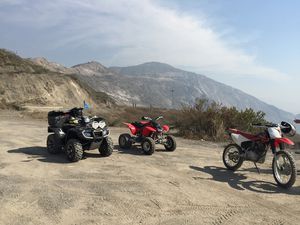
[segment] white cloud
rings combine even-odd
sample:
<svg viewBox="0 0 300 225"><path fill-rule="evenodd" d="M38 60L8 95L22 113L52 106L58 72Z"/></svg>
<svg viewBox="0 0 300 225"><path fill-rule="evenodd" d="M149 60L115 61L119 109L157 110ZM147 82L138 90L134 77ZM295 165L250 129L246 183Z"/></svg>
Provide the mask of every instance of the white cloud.
<svg viewBox="0 0 300 225"><path fill-rule="evenodd" d="M104 59L103 63L113 65L130 65L150 61L162 61L176 66L181 65L195 68L199 71L205 71L218 74L225 74L233 76L253 76L272 80L286 79L287 75L273 69L257 64L255 56L245 53L242 49L234 48L222 38L221 33L211 29L205 22L205 16L201 15L197 18L185 15L180 12L163 7L150 0L92 0L38 1L28 0L20 1L14 0L17 7L15 14L11 16L12 11L0 12L0 19L8 23L16 23L44 31L54 28L54 33L49 34L55 41L46 45L49 49L58 48L84 48L98 50L100 55L102 50L111 51L110 57ZM1 0L2 5L10 2Z"/></svg>

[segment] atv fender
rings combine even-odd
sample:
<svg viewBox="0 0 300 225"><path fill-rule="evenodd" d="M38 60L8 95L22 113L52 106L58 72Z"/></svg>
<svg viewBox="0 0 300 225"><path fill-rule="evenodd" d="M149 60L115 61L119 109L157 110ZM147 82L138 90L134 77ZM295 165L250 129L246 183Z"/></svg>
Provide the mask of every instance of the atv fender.
<svg viewBox="0 0 300 225"><path fill-rule="evenodd" d="M71 129L67 132L66 138L66 142L71 139L79 139L79 137L76 131Z"/></svg>
<svg viewBox="0 0 300 225"><path fill-rule="evenodd" d="M130 123L122 123L124 124L128 127L133 135L136 135L137 131L137 128L133 125Z"/></svg>
<svg viewBox="0 0 300 225"><path fill-rule="evenodd" d="M147 137L151 135L151 133L155 132L157 131L153 128L149 126L146 126L142 131L142 135L145 137Z"/></svg>
<svg viewBox="0 0 300 225"><path fill-rule="evenodd" d="M168 132L170 130L169 126L165 125L162 126L162 127L165 132Z"/></svg>

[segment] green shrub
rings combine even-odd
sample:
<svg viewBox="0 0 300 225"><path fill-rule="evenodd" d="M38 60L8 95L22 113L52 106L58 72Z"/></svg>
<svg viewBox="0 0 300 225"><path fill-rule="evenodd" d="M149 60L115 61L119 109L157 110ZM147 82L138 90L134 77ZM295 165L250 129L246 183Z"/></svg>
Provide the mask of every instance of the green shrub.
<svg viewBox="0 0 300 225"><path fill-rule="evenodd" d="M265 113L260 111L256 112L252 109L247 109L239 111L234 107L228 108L214 102L211 102L205 99L197 99L195 105L183 106L179 113L177 117L176 126L178 129L180 135L191 138L199 138L209 140L220 141L224 139L224 133L227 128L237 128L246 131L252 132L256 129L250 124L262 122L261 123L267 122L264 120Z"/></svg>

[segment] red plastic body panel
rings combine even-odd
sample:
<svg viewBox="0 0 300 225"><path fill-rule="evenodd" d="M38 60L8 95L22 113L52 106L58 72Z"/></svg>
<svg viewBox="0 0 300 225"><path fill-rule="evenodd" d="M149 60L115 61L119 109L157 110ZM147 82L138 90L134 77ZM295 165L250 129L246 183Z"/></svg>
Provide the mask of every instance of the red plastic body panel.
<svg viewBox="0 0 300 225"><path fill-rule="evenodd" d="M147 137L151 135L151 133L156 132L156 128L155 130L154 128L150 126L147 126L143 128L142 132L142 136L143 136Z"/></svg>
<svg viewBox="0 0 300 225"><path fill-rule="evenodd" d="M275 139L275 146L278 147L280 143L284 143L290 145L294 145L294 142L287 138L277 138L279 139Z"/></svg>
<svg viewBox="0 0 300 225"><path fill-rule="evenodd" d="M261 137L256 135L251 134L235 129L229 128L228 130L230 133L239 134L252 141L262 140L261 139Z"/></svg>
<svg viewBox="0 0 300 225"><path fill-rule="evenodd" d="M170 128L168 127L170 126L164 125L162 127L165 132L168 132Z"/></svg>
<svg viewBox="0 0 300 225"><path fill-rule="evenodd" d="M128 127L133 135L136 135L137 131L137 128L133 125L130 123L122 123L125 124L127 127L128 125Z"/></svg>

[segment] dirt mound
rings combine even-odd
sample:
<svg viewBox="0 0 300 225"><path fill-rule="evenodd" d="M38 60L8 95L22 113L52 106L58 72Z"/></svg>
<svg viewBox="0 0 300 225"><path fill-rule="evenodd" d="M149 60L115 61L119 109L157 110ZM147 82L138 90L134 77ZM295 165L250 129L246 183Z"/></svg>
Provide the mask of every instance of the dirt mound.
<svg viewBox="0 0 300 225"><path fill-rule="evenodd" d="M79 82L76 78L71 75L67 75L51 71L29 60L20 57L13 53L6 50L0 49L0 108L11 108L18 109L25 108L28 106L49 106L67 108L75 106L82 106L84 100L91 104L94 108L98 107L102 104L110 104L110 99L105 94L93 91L86 85Z"/></svg>

